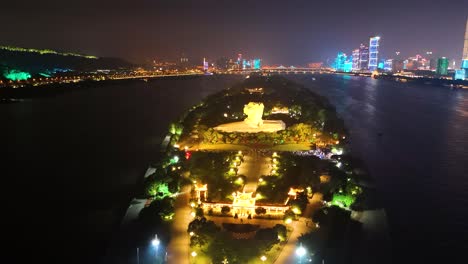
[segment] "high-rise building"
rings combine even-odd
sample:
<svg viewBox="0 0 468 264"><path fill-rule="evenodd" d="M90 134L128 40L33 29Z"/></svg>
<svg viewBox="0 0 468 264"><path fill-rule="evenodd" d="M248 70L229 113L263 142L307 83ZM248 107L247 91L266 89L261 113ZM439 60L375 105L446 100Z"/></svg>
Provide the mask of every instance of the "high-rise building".
<svg viewBox="0 0 468 264"><path fill-rule="evenodd" d="M461 68L464 69L468 70L468 59L463 59L465 60L462 60Z"/></svg>
<svg viewBox="0 0 468 264"><path fill-rule="evenodd" d="M353 49L352 56L352 70L360 70L359 63L360 55L359 57L360 52L359 52L360 50L359 49L355 49L354 51Z"/></svg>
<svg viewBox="0 0 468 264"><path fill-rule="evenodd" d="M346 72L351 72L352 70L353 63L352 61L352 57L349 58L345 61L343 71Z"/></svg>
<svg viewBox="0 0 468 264"><path fill-rule="evenodd" d="M379 61L378 64L378 69L379 69L383 70L385 65L385 59L384 61L383 59Z"/></svg>
<svg viewBox="0 0 468 264"><path fill-rule="evenodd" d="M359 50L359 69L362 70L367 70L368 68L369 50L369 48L363 44L361 44Z"/></svg>
<svg viewBox="0 0 468 264"><path fill-rule="evenodd" d="M456 70L455 71L454 80L464 80L466 77L466 73L465 69L458 69Z"/></svg>
<svg viewBox="0 0 468 264"><path fill-rule="evenodd" d="M430 71L431 70L436 70L437 66L437 60L435 58L431 58L429 64Z"/></svg>
<svg viewBox="0 0 468 264"><path fill-rule="evenodd" d="M253 69L261 69L261 60L259 59L254 59L252 65L253 63Z"/></svg>
<svg viewBox="0 0 468 264"><path fill-rule="evenodd" d="M393 67L393 59L387 59L386 61L385 59L384 66L384 70L390 72L392 71Z"/></svg>
<svg viewBox="0 0 468 264"><path fill-rule="evenodd" d="M372 71L376 70L378 66L379 51L380 37L378 36L374 36L376 37L371 37L369 43L369 60L368 68L371 72Z"/></svg>
<svg viewBox="0 0 468 264"><path fill-rule="evenodd" d="M209 66L208 61L207 62L205 58L203 58L203 70L206 71L207 71Z"/></svg>
<svg viewBox="0 0 468 264"><path fill-rule="evenodd" d="M333 64L333 68L337 71L344 71L345 69L345 65L347 57L343 52L339 52L337 55Z"/></svg>
<svg viewBox="0 0 468 264"><path fill-rule="evenodd" d="M463 58L461 59L465 60L468 60L468 19L467 17L466 28L464 39L464 43Z"/></svg>
<svg viewBox="0 0 468 264"><path fill-rule="evenodd" d="M437 74L442 75L447 75L448 71L449 61L446 57L443 57L438 59L437 68Z"/></svg>

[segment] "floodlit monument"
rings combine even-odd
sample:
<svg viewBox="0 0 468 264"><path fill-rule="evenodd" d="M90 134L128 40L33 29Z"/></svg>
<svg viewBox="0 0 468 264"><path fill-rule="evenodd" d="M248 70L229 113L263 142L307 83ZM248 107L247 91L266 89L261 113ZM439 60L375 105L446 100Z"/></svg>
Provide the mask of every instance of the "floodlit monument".
<svg viewBox="0 0 468 264"><path fill-rule="evenodd" d="M264 107L263 103L254 102L250 102L246 105L245 105L243 110L247 117L244 121L240 122L236 122L223 124L216 127L214 129L219 131L226 132L244 132L248 133L269 132L274 132L285 129L285 125L283 121L279 120L262 120L263 113Z"/></svg>
<svg viewBox="0 0 468 264"><path fill-rule="evenodd" d="M263 103L258 103L250 102L249 104L245 105L243 110L247 117L244 121L249 126L258 128L262 126L263 125L263 121L262 119L264 107Z"/></svg>

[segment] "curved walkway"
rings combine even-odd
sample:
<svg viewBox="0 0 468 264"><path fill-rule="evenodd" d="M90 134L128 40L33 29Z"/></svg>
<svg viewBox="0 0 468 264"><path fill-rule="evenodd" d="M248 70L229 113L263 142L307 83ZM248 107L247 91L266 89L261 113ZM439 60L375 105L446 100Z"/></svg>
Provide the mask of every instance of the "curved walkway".
<svg viewBox="0 0 468 264"><path fill-rule="evenodd" d="M189 206L190 186L188 185L182 188L182 190L177 197L174 205L175 211L174 220L171 227L171 240L167 248L167 263L172 264L189 264L189 248L190 241L189 236L187 232L188 225L192 218L190 217L191 209Z"/></svg>
<svg viewBox="0 0 468 264"><path fill-rule="evenodd" d="M309 203L302 217L299 218L299 220L292 223L293 231L290 236L287 242L279 256L274 263L280 264L287 263L296 263L298 259L297 258L295 252L297 245L298 237L309 232L316 227L310 219L314 211L321 207L322 201L322 194L316 193L309 201Z"/></svg>

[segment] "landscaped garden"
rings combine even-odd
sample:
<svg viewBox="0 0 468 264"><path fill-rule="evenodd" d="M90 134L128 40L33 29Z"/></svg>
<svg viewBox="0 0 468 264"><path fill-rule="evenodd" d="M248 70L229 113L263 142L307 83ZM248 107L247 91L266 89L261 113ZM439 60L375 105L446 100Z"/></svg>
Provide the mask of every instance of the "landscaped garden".
<svg viewBox="0 0 468 264"><path fill-rule="evenodd" d="M260 256L270 260L277 257L284 243L280 244L290 233L286 227L278 224L272 229L240 222L219 224L224 221L215 218L219 216L232 217L236 219L243 210L232 205L238 194L243 193L246 183L256 187L252 191L255 206L247 209L248 218L271 219L287 224L303 216L311 198L316 193L323 194L323 209L314 215L313 221L324 225L324 229L302 236L304 244L326 247L325 239L329 227L338 230L335 219L349 219L349 209L364 209L369 203L367 191L360 183L369 179L360 163L346 153L347 133L342 120L337 117L335 110L326 99L311 92L305 88L280 77L251 76L245 82L213 95L185 113L179 122L169 125L169 140L164 157L161 162L153 165L155 172L145 179L143 195L153 202L140 213L141 221L150 225L151 221L165 227L170 224L174 214L173 201L182 184L189 184L192 188L190 203L193 219L188 228L193 261L212 261L217 264L226 259L231 263L262 263ZM263 120L282 120L287 128L274 132L247 133L243 132L224 132L214 129L219 125L231 122L240 122L246 118L242 110L250 102L260 102L264 104ZM250 166L268 166L268 170L262 174L253 176L258 181L252 184L252 178L240 173L240 168L245 164L246 153L269 164L255 164ZM165 228L158 228L163 238L170 238ZM250 88L262 87L261 92L252 93ZM332 212L332 221L327 210ZM272 217L270 210L277 214Z"/></svg>

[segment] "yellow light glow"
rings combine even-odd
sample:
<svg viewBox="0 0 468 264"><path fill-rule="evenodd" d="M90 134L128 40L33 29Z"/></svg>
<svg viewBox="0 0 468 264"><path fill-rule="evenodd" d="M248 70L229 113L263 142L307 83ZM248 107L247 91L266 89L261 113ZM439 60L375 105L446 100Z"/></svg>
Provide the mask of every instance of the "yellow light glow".
<svg viewBox="0 0 468 264"><path fill-rule="evenodd" d="M301 212L299 208L295 207L292 209L292 210L294 214L300 214Z"/></svg>

